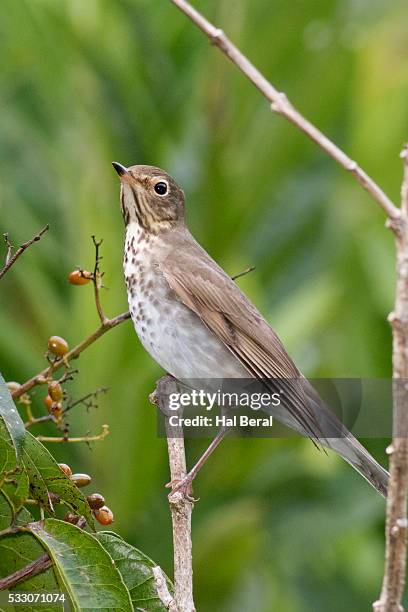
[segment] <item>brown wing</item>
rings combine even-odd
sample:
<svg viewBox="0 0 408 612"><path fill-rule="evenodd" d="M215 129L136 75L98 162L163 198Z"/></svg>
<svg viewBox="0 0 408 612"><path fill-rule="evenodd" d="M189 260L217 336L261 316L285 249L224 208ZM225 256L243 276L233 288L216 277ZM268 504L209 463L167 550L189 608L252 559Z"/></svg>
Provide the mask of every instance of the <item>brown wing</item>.
<svg viewBox="0 0 408 612"><path fill-rule="evenodd" d="M303 390L303 385L298 383L303 376L286 352L279 338L262 316L235 284L199 245L195 245L197 258L186 260L182 250L168 258L159 266L165 278L178 299L200 317L209 330L222 340L227 347L248 371L249 375L263 380L266 385L270 385L267 379L292 379L293 383L287 382L285 386L285 394L290 396L285 406L297 423L301 432L313 438L323 437L321 429Z"/></svg>

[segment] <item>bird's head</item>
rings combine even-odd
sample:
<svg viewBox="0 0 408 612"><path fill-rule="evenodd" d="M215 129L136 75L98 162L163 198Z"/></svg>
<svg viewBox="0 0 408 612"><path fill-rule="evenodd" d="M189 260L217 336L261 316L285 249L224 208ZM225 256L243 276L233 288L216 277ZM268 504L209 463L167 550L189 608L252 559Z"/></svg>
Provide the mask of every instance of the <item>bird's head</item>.
<svg viewBox="0 0 408 612"><path fill-rule="evenodd" d="M117 162L111 162L119 176L121 184L120 197L121 207L125 225L134 222L150 233L158 234L184 222L185 217L184 202L184 193L173 178L164 171L159 168L151 166L137 165L126 167Z"/></svg>

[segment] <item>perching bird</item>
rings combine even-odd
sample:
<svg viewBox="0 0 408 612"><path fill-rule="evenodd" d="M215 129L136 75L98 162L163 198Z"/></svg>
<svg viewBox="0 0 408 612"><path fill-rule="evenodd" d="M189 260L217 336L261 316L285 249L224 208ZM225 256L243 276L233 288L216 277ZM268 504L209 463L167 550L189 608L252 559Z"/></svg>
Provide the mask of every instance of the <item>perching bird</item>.
<svg viewBox="0 0 408 612"><path fill-rule="evenodd" d="M264 384L277 379L297 381L297 385L287 382L287 399L278 407L270 410L276 418L316 443L336 451L385 497L387 490L388 474L325 406L315 390L301 374L272 328L229 276L193 238L186 224L184 193L173 178L157 167L138 165L127 168L116 162L112 163L121 180L120 199L122 212L126 227L124 266L130 312L137 333L144 347L162 368L178 380L195 379L210 379L257 378ZM190 483L197 471L194 467L183 484Z"/></svg>

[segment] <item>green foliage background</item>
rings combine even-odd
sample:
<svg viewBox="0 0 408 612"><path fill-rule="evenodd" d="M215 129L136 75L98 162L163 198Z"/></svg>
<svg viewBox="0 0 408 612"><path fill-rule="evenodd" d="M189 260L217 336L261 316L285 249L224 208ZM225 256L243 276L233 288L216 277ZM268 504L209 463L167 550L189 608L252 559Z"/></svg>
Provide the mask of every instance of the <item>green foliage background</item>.
<svg viewBox="0 0 408 612"><path fill-rule="evenodd" d="M42 368L46 339L51 334L64 335L72 346L98 325L91 289L70 287L65 275L77 265L90 268L94 259L90 235L104 237L105 309L110 316L127 308L121 265L123 229L118 203L118 181L109 162L155 164L172 172L186 190L191 230L206 248L232 275L253 264L257 270L239 283L274 326L305 373L311 376L389 376L391 343L386 316L392 307L394 284L393 244L382 214L355 182L291 126L272 114L258 93L167 0L3 0L0 28L1 73L0 78L0 215L2 232L8 231L15 243L25 240L49 221L51 233L31 249L2 281L0 316L0 368L6 379L24 380ZM367 609L378 593L383 563L383 501L343 461L317 452L308 440L226 440L196 482L196 493L201 499L194 512L194 561L197 608L204 611L338 611ZM394 199L398 198L402 167L398 156L408 131L406 104L408 89L406 23L408 15L405 0L297 0L289 4L280 0L196 1L303 112L369 171ZM79 360L80 375L69 390L75 396L106 384L110 389L97 411L72 413L70 421L72 435L97 430L108 421L112 434L90 452L86 447L51 447L57 457L94 476L94 490L104 493L116 516L115 530L171 572L171 530L164 483L168 480L165 440L157 439L155 415L146 398L161 372L140 346L129 322L94 344ZM366 442L383 464L385 440ZM189 442L189 461L197 457L208 441ZM44 389L36 388L35 410L41 413Z"/></svg>

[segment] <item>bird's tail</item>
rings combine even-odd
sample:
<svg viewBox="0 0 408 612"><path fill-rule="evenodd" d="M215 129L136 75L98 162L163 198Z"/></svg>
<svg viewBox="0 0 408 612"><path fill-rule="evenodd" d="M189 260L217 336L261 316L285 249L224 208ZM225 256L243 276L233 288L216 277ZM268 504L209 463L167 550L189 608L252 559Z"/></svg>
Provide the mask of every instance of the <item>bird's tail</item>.
<svg viewBox="0 0 408 612"><path fill-rule="evenodd" d="M386 497L388 488L389 474L371 455L346 428L338 419L334 413L327 407L322 399L306 379L304 379L305 389L309 402L310 407L322 432L327 432L325 437L320 435L316 441L323 446L333 450L341 456L358 472L382 495Z"/></svg>
<svg viewBox="0 0 408 612"><path fill-rule="evenodd" d="M328 438L319 441L324 445L338 453L378 491L382 495L386 497L388 488L389 474L351 434L344 437L334 438Z"/></svg>

